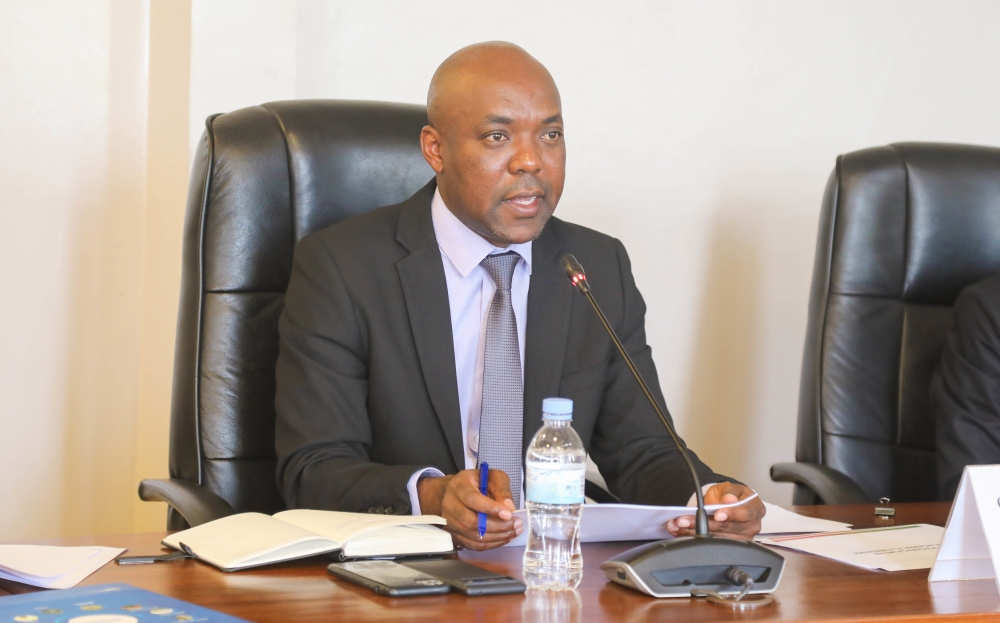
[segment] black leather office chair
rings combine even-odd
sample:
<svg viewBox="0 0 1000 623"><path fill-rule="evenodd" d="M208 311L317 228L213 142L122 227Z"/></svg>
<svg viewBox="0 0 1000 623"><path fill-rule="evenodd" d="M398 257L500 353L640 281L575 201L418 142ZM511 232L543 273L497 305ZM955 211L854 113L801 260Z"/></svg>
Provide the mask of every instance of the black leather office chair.
<svg viewBox="0 0 1000 623"><path fill-rule="evenodd" d="M796 463L773 465L772 480L795 483L794 504L872 502L883 496L899 502L933 500L937 495L934 424L928 405L929 386L950 329L951 309L962 288L1000 271L1000 149L953 144L903 143L857 151L839 157L827 186L821 214L801 378Z"/></svg>
<svg viewBox="0 0 1000 623"><path fill-rule="evenodd" d="M184 239L181 295L176 346L171 421L169 480L143 480L138 491L143 500L168 502L168 529L180 529L237 512L254 511L273 513L284 509L275 476L274 422L275 367L278 351L277 324L289 278L294 244L305 235L350 216L404 200L424 185L434 174L421 155L418 136L427 119L424 106L355 101L292 101L264 104L209 118L195 157L189 193Z"/></svg>
<svg viewBox="0 0 1000 623"><path fill-rule="evenodd" d="M402 201L424 186L434 173L422 158L418 137L427 120L425 106L375 102L320 100L275 102L210 117L195 156L187 206L171 415L169 465L170 479L141 481L138 492L142 500L168 503L168 529L182 529L238 512L273 513L285 509L277 485L274 440L275 367L278 353L278 322L290 274L293 247L303 236L353 215ZM611 494L588 481L587 494L598 501L613 501Z"/></svg>

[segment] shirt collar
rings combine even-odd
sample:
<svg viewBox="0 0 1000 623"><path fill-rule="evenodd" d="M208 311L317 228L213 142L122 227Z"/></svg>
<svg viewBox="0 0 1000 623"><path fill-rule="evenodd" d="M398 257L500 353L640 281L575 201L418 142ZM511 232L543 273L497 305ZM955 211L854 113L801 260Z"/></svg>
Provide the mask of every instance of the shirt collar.
<svg viewBox="0 0 1000 623"><path fill-rule="evenodd" d="M464 278L488 255L510 251L518 253L526 264L530 275L532 258L532 242L510 245L506 248L496 247L469 228L456 217L446 205L436 188L431 206L433 227L439 247Z"/></svg>

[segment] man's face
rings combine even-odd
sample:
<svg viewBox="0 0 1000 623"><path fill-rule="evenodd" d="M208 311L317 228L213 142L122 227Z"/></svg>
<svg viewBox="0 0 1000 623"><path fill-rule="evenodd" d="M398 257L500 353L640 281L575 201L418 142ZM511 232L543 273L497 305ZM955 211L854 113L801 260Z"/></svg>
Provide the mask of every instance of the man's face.
<svg viewBox="0 0 1000 623"><path fill-rule="evenodd" d="M549 77L534 71L513 71L497 77L487 73L464 76L458 85L452 85L433 127L427 126L422 137L425 156L437 173L438 186L445 203L465 225L498 247L536 239L556 207L563 189L565 173L565 146L559 94Z"/></svg>

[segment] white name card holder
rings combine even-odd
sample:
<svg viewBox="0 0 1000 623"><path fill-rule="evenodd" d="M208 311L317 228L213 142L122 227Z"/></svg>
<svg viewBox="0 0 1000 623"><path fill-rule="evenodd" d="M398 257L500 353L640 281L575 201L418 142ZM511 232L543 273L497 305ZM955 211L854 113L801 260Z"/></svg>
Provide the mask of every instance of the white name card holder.
<svg viewBox="0 0 1000 623"><path fill-rule="evenodd" d="M934 565L929 576L930 582L981 579L995 579L1000 591L1000 465L966 466L953 506L950 512L944 536Z"/></svg>

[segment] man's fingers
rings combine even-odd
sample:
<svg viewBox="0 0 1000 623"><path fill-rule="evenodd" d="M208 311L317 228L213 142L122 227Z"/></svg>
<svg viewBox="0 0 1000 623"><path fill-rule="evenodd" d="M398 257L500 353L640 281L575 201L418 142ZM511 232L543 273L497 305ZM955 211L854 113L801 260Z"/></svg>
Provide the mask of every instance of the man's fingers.
<svg viewBox="0 0 1000 623"><path fill-rule="evenodd" d="M501 546L516 538L524 529L511 526L511 530L500 526L491 526L488 521L487 531L482 538L478 533L478 526L467 528L462 528L456 523L449 521L449 525L445 527L452 534L455 541L463 547L478 550L488 549Z"/></svg>
<svg viewBox="0 0 1000 623"><path fill-rule="evenodd" d="M488 492L490 497L505 506L505 510L509 512L515 510L513 506L509 477L503 470L490 470L488 484Z"/></svg>
<svg viewBox="0 0 1000 623"><path fill-rule="evenodd" d="M722 537L749 540L761 530L760 520L767 511L759 498L748 501L744 504L720 510L710 517L709 528L711 534ZM736 496L733 491L739 491L741 500L754 493L749 488L729 483L721 483L709 489L718 504L721 499L731 504ZM695 532L694 527L695 517L685 516L669 521L666 528L673 536L693 536ZM706 492L706 503L709 503L709 496Z"/></svg>
<svg viewBox="0 0 1000 623"><path fill-rule="evenodd" d="M478 487L471 487L467 482L463 482L454 488L454 494L462 504L476 512L483 512L508 521L511 517L511 512L509 508L504 505L502 500L498 500L482 495L479 491Z"/></svg>
<svg viewBox="0 0 1000 623"><path fill-rule="evenodd" d="M748 522L759 521L763 517L766 512L766 508L758 497L741 505L717 511L713 517L716 521L741 522Z"/></svg>
<svg viewBox="0 0 1000 623"><path fill-rule="evenodd" d="M753 491L747 487L728 482L724 482L713 485L704 493L705 505L734 503L748 495L752 495ZM722 499L731 494L733 498L727 501ZM750 492L746 495L741 495L746 492Z"/></svg>
<svg viewBox="0 0 1000 623"><path fill-rule="evenodd" d="M478 539L479 513L465 506L459 499L446 501L443 514L449 525L458 531L464 532L471 537L475 535ZM494 515L487 514L487 533L504 533L516 531L522 524L519 518L504 520Z"/></svg>
<svg viewBox="0 0 1000 623"><path fill-rule="evenodd" d="M744 522L752 520L755 514L753 510L744 505L719 510L710 518L720 522Z"/></svg>
<svg viewBox="0 0 1000 623"><path fill-rule="evenodd" d="M473 524L461 523L453 518L447 517L447 522L446 529L454 535L459 535L470 540L487 543L498 542L502 544L518 536L518 529L512 522L502 523L491 525L487 521L487 530L483 537L479 537L478 525Z"/></svg>
<svg viewBox="0 0 1000 623"><path fill-rule="evenodd" d="M478 551L493 549L504 545L514 537L499 540L487 541L478 539L478 535L474 538L469 538L464 535L453 533L453 540L455 544L467 549Z"/></svg>
<svg viewBox="0 0 1000 623"><path fill-rule="evenodd" d="M509 520L505 521L497 519L491 517L487 517L487 532L501 532L505 533L510 532L514 532L522 523L518 520Z"/></svg>
<svg viewBox="0 0 1000 623"><path fill-rule="evenodd" d="M720 523L718 522L710 521L710 531L713 536L742 540L752 540L753 536L760 531L760 521L743 523L725 522Z"/></svg>
<svg viewBox="0 0 1000 623"><path fill-rule="evenodd" d="M513 517L509 496L509 482L505 473L491 471L488 491L493 495L502 496L505 492L509 498L499 500L481 494L479 488L479 472L475 470L465 470L457 474L448 484L441 506L441 513L447 522L446 528L452 535L455 543L465 548L477 550L489 549L503 545L519 535L524 529L522 519ZM486 530L483 536L479 536L479 513L486 514Z"/></svg>
<svg viewBox="0 0 1000 623"><path fill-rule="evenodd" d="M478 533L479 516L477 511L471 509L458 501L454 505L450 504L447 507L445 517L449 524L454 523L457 527L470 533ZM516 529L518 523L512 519L504 520L495 515L487 513L487 531L512 531Z"/></svg>
<svg viewBox="0 0 1000 623"><path fill-rule="evenodd" d="M728 538L742 540L752 540L753 536L759 532L759 524L755 527L749 524L744 527L734 531L732 522L720 523L710 521L709 529L712 536L723 538ZM693 528L679 529L675 533L671 530L671 534L676 537L688 537L695 536L695 532Z"/></svg>

